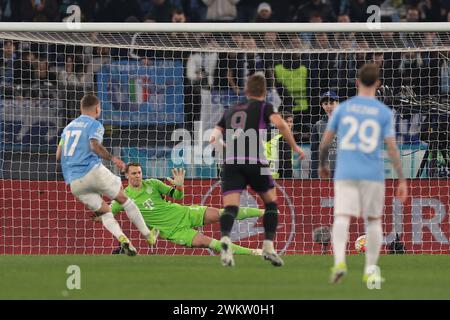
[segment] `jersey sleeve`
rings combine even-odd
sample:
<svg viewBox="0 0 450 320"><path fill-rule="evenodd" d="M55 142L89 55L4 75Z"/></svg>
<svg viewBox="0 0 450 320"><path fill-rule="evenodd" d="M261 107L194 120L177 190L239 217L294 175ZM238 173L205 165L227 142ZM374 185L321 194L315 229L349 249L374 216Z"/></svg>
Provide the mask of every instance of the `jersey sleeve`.
<svg viewBox="0 0 450 320"><path fill-rule="evenodd" d="M157 179L151 179L149 180L153 188L159 192L160 194L168 196L174 199L179 200L183 199L184 195L185 194L181 191L164 183Z"/></svg>
<svg viewBox="0 0 450 320"><path fill-rule="evenodd" d="M326 130L328 131L337 132L339 120L340 118L340 110L342 109L341 106L343 105L339 105L333 112L332 115L327 124Z"/></svg>
<svg viewBox="0 0 450 320"><path fill-rule="evenodd" d="M172 188L166 184L157 179L150 179L146 181L149 182L154 190L158 191L160 194L164 195L168 195L168 194Z"/></svg>
<svg viewBox="0 0 450 320"><path fill-rule="evenodd" d="M100 122L96 121L91 125L89 132L89 140L94 139L100 141L98 142L102 142L103 141L104 129L103 125Z"/></svg>
<svg viewBox="0 0 450 320"><path fill-rule="evenodd" d="M273 105L269 103L268 102L265 106L264 111L264 119L267 124L270 124L270 116L276 112Z"/></svg>
<svg viewBox="0 0 450 320"><path fill-rule="evenodd" d="M389 110L390 111L386 112L386 118L384 122L383 133L383 138L394 137L395 137L395 132L394 123L395 123L393 119L394 117L393 112Z"/></svg>
<svg viewBox="0 0 450 320"><path fill-rule="evenodd" d="M123 212L123 207L116 201L114 200L111 205L111 209L113 214L115 215L121 212L122 210Z"/></svg>

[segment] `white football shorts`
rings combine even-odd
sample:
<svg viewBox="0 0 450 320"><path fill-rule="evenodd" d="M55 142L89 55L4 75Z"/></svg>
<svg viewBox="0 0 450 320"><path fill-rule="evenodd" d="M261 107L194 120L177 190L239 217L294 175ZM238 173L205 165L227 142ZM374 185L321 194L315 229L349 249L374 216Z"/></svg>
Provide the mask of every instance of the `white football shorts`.
<svg viewBox="0 0 450 320"><path fill-rule="evenodd" d="M334 215L350 215L358 218L362 216L363 218L372 217L376 218L382 216L385 199L385 186L384 182L371 181L365 180L339 180L334 182Z"/></svg>
<svg viewBox="0 0 450 320"><path fill-rule="evenodd" d="M115 175L102 164L99 164L95 166L84 176L71 182L70 187L72 194L89 208L95 212L95 211L99 210L103 202L102 195L105 195L111 199L115 199L117 196L122 186L120 177Z"/></svg>

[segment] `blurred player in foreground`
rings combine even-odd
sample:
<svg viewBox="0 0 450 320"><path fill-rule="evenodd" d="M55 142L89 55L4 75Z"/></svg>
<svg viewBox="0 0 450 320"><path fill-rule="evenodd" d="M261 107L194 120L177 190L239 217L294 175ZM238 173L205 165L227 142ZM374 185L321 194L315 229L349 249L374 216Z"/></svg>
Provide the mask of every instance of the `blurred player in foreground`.
<svg viewBox="0 0 450 320"><path fill-rule="evenodd" d="M380 83L378 66L372 64L366 64L359 70L357 82L358 95L342 103L335 109L325 132L320 146L319 167L319 174L321 178L330 178L330 170L327 162L329 149L336 133L338 137L337 160L334 181L334 221L332 233L332 241L334 257L334 266L331 273L330 283L338 283L347 272L345 257L348 238L348 230L351 216L358 217L362 214L365 220L367 237L364 275L362 281L383 281L377 265L383 237L382 220L385 193L384 176L383 141L387 146L387 151L398 177L397 198L402 202L406 201L408 195L407 184L403 175L400 157L396 142L392 111L384 104L375 98L375 92Z"/></svg>
<svg viewBox="0 0 450 320"><path fill-rule="evenodd" d="M128 185L125 189L125 193L134 201L140 210L147 225L152 227L153 244L156 243L156 238L158 234L163 238L176 244L196 248L209 248L220 253L221 246L218 240L208 237L193 228L199 227L218 222L222 211L216 208L195 205L185 206L165 200L165 197L170 197L176 200L182 199L184 195L184 181L185 171L182 169L172 169L173 178L167 178L172 186L166 184L157 179L143 179L141 165L138 163L129 163L126 167L125 173L128 180ZM239 212L237 218L240 220L253 217L260 217L263 213L259 208L242 208ZM231 248L235 254L252 255L261 255L261 250L242 247L231 243ZM112 211L115 215L123 210L123 206L117 201L113 201L112 206Z"/></svg>
<svg viewBox="0 0 450 320"><path fill-rule="evenodd" d="M234 266L234 259L230 246L231 242L229 238L235 218L239 215L240 193L249 185L261 197L265 206L263 221L265 232L265 239L263 243L263 257L275 266L283 266L283 261L276 252L273 243L278 222L278 211L276 191L267 159L264 155L264 147L261 132L267 129L273 123L286 140L294 151L304 156L303 150L296 144L290 128L270 103L266 103L266 80L264 76L259 74L254 74L248 78L245 90L247 102L235 105L226 110L224 114L212 132L210 143L214 145L219 154L225 154L222 175L222 189L224 212L220 218L222 238L221 262L223 266ZM223 137L225 137L225 152L223 152Z"/></svg>
<svg viewBox="0 0 450 320"><path fill-rule="evenodd" d="M66 126L63 131L57 150L56 156L57 160L61 160L62 171L66 184L70 185L71 192L76 198L101 217L101 221L106 229L111 232L120 243L122 248L126 254L132 256L137 254L136 250L125 235L112 213L110 206L101 197L105 195L121 204L125 210L128 217L146 239L150 238L151 232L147 227L136 205L123 192L120 178L109 171L102 163L102 159L112 161L122 171L125 167L124 162L109 153L102 144L104 131L103 125L97 120L101 113L100 100L93 94L86 94L81 101L81 115Z"/></svg>

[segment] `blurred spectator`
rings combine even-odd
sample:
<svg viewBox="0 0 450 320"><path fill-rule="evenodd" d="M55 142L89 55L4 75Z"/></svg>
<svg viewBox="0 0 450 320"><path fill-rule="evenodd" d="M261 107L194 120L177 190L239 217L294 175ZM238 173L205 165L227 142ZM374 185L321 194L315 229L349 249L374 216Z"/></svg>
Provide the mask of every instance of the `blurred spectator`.
<svg viewBox="0 0 450 320"><path fill-rule="evenodd" d="M35 71L35 79L32 84L32 97L51 98L56 98L58 92L56 89L56 80L57 78L55 72L49 70L48 62L45 60L40 60L37 64L37 68Z"/></svg>
<svg viewBox="0 0 450 320"><path fill-rule="evenodd" d="M206 18L206 7L202 0L184 0L182 1L182 5L184 12L185 12L187 17L190 22L203 22Z"/></svg>
<svg viewBox="0 0 450 320"><path fill-rule="evenodd" d="M138 4L137 0L114 0L109 2L106 6L104 14L107 18L109 22L125 22L128 18L132 16L137 18L138 20L142 19L142 15L139 4Z"/></svg>
<svg viewBox="0 0 450 320"><path fill-rule="evenodd" d="M274 67L276 84L277 89L282 102L282 111L294 114L294 133L308 133L307 126L311 121L310 120L312 113L309 102L310 92L309 64L310 58L299 53L286 53L283 57ZM304 45L299 37L293 35L290 37L291 47L301 49Z"/></svg>
<svg viewBox="0 0 450 320"><path fill-rule="evenodd" d="M174 9L171 14L171 22L174 23L186 23L187 21L186 15L185 15L184 11L180 8L176 9Z"/></svg>
<svg viewBox="0 0 450 320"><path fill-rule="evenodd" d="M275 64L281 60L281 53L276 53L266 52L261 54L263 61L265 73L267 84L267 91L271 92L272 98L272 104L276 104L280 102L280 98L276 89L275 82L274 68ZM273 49L282 47L281 43L276 32L268 32L264 34L264 48Z"/></svg>
<svg viewBox="0 0 450 320"><path fill-rule="evenodd" d="M401 86L406 86L412 88L416 94L419 94L420 69L423 67L423 61L419 52L403 52L401 55L401 60L395 75L394 86L396 92L400 91Z"/></svg>
<svg viewBox="0 0 450 320"><path fill-rule="evenodd" d="M16 60L19 59L14 43L10 40L4 40L3 44L1 60L0 61L0 67L1 85L8 86L12 86L14 81L14 65Z"/></svg>
<svg viewBox="0 0 450 320"><path fill-rule="evenodd" d="M195 52L190 55L187 61L186 70L186 74L188 81L188 93L185 100L185 122L188 128L192 128L194 122L200 120L201 110L202 96L210 96L210 92L214 85L214 77L218 61L218 53L214 52ZM210 42L215 40L211 37L206 45L215 45ZM206 40L204 37L198 40L206 42Z"/></svg>
<svg viewBox="0 0 450 320"><path fill-rule="evenodd" d="M156 22L171 22L173 7L169 0L151 0L150 6L150 10L144 19L146 20L150 19Z"/></svg>
<svg viewBox="0 0 450 320"><path fill-rule="evenodd" d="M14 66L14 84L20 86L21 91L26 89L24 88L29 88L32 82L35 78L35 73L37 58L35 54L28 50L24 50L26 51L22 51L21 59L15 61ZM22 92L23 96L29 96L29 90L28 93Z"/></svg>
<svg viewBox="0 0 450 320"><path fill-rule="evenodd" d="M58 73L58 81L63 85L69 87L82 87L84 80L84 71L83 64L78 62L77 64L75 61L75 56L66 56L65 68Z"/></svg>
<svg viewBox="0 0 450 320"><path fill-rule="evenodd" d="M257 47L254 39L250 37L239 39L238 48L242 48L242 51L248 50L248 52L232 52L228 53L227 72L228 84L236 95L243 95L246 81L248 77L257 72L264 72L264 62L262 56L258 53L254 52Z"/></svg>
<svg viewBox="0 0 450 320"><path fill-rule="evenodd" d="M409 7L406 12L406 22L419 22L420 20L420 11L418 7Z"/></svg>
<svg viewBox="0 0 450 320"><path fill-rule="evenodd" d="M369 5L367 0L349 0L349 2L348 11L346 12L349 16L351 21L354 22L367 22L368 15L367 10L367 8Z"/></svg>
<svg viewBox="0 0 450 320"><path fill-rule="evenodd" d="M262 0L242 0L244 1L239 1L239 2L236 7L237 9L237 17L239 22L247 22L254 21L255 17L257 14L257 9Z"/></svg>
<svg viewBox="0 0 450 320"><path fill-rule="evenodd" d="M85 61L86 67L84 81L85 87L87 91L95 89L96 79L96 75L101 69L103 65L107 65L111 64L112 60L111 54L111 49L107 47L85 47L84 55L86 62ZM95 42L97 34L93 33L92 38Z"/></svg>
<svg viewBox="0 0 450 320"><path fill-rule="evenodd" d="M340 49L346 50L343 52L338 53L334 68L336 68L337 72L336 81L337 79L337 86L338 90L337 94L341 97L346 99L356 94L356 67L357 65L356 56L352 49L355 47L355 42L354 35L350 33L341 33L337 35L336 42Z"/></svg>
<svg viewBox="0 0 450 320"><path fill-rule="evenodd" d="M237 16L237 10L236 6L240 0L202 0L207 7L207 21L234 21Z"/></svg>
<svg viewBox="0 0 450 320"><path fill-rule="evenodd" d="M319 178L318 172L319 158L319 148L322 138L327 126L329 120L334 110L337 106L339 102L339 98L334 91L326 91L320 98L319 104L326 114L318 121L313 125L311 133L311 178L315 179ZM336 162L337 138L338 137L334 137L333 142L330 149L329 158L329 163L331 172L331 176L333 176Z"/></svg>
<svg viewBox="0 0 450 320"><path fill-rule="evenodd" d="M309 44L314 40L314 33L312 32L302 32L301 35L302 39ZM311 23L322 23L323 21L321 14L315 12L310 16L309 21Z"/></svg>
<svg viewBox="0 0 450 320"><path fill-rule="evenodd" d="M40 84L49 85L54 85L56 80L56 75L54 72L50 71L49 70L48 62L45 60L39 60L37 64L37 68L35 72L35 78Z"/></svg>
<svg viewBox="0 0 450 320"><path fill-rule="evenodd" d="M311 99L310 104L313 106L318 106L319 102L320 88L329 88L333 90L337 90L337 72L336 65L337 53L326 50L334 46L332 40L333 35L325 33L315 33L311 48L318 49L322 49L323 51L319 53L315 52L310 55L310 65ZM312 116L312 123L315 123L318 119L319 114L317 113Z"/></svg>
<svg viewBox="0 0 450 320"><path fill-rule="evenodd" d="M350 23L351 21L350 16L348 14L344 13L338 15L337 22L344 23Z"/></svg>
<svg viewBox="0 0 450 320"><path fill-rule="evenodd" d="M449 102L450 92L450 51L446 51L441 53L441 57L439 65L439 84L441 100L443 100Z"/></svg>
<svg viewBox="0 0 450 320"><path fill-rule="evenodd" d="M0 21L5 22L13 22L20 21L20 14L21 2L17 0L2 0L4 1L0 1Z"/></svg>
<svg viewBox="0 0 450 320"><path fill-rule="evenodd" d="M324 22L336 22L336 16L331 5L330 5L328 1L323 2L322 0L309 0L304 4L300 4L297 8L296 12L294 16L294 21L301 22L306 22L310 21L311 16L315 14L315 15L320 14Z"/></svg>
<svg viewBox="0 0 450 320"><path fill-rule="evenodd" d="M393 81L394 73L398 64L398 60L393 60L393 52L375 52L372 56L372 62L379 66L381 72L380 79L381 85L388 86L389 88L393 88Z"/></svg>
<svg viewBox="0 0 450 320"><path fill-rule="evenodd" d="M442 4L443 1L439 0L426 0L422 2L420 7L422 15L422 19L421 20L428 22L437 22L444 21L446 12Z"/></svg>
<svg viewBox="0 0 450 320"><path fill-rule="evenodd" d="M286 140L282 138L282 135L278 133L265 143L264 148L266 158L269 162L269 166L272 172L272 177L277 179L280 178L286 179L287 178L293 178L293 154L292 149L286 141ZM294 123L293 115L289 113L282 113L281 115L288 125L291 131L292 131Z"/></svg>
<svg viewBox="0 0 450 320"><path fill-rule="evenodd" d="M264 2L260 4L259 4L256 17L254 18L254 22L274 22L272 15L272 10L270 4Z"/></svg>
<svg viewBox="0 0 450 320"><path fill-rule="evenodd" d="M58 5L56 0L13 0L16 1L20 1L20 15L21 21L28 21L28 22L37 20L42 21L56 22L59 18L58 9Z"/></svg>

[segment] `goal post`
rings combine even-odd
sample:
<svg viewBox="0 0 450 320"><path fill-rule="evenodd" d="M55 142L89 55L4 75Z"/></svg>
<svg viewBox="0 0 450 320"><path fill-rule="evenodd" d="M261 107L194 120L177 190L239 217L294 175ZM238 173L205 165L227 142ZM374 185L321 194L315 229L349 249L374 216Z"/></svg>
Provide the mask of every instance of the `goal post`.
<svg viewBox="0 0 450 320"><path fill-rule="evenodd" d="M272 23L123 23L0 23L0 254L109 254L117 245L109 233L90 219L90 214L72 195L62 179L60 167L55 158L56 146L63 127L79 115L79 101L85 92L95 92L102 102L101 121L106 128L104 145L123 160L141 163L145 177L165 179L173 167L183 167L188 171L183 205L199 204L221 208L220 171L208 143L208 134L227 107L245 99L244 86L249 75L260 72L266 76L268 89L267 99L284 115L292 114L294 135L306 152L306 159L299 161L273 129L270 133L271 161L278 170L276 178L280 209L276 246L282 254L330 253L329 238L316 235L332 226L333 183L317 178L317 148L321 129L326 122L325 112L320 103L323 93L333 91L341 101L356 94L356 71L365 62L376 62L382 70L382 84L377 92L377 97L393 109L404 174L408 178L411 196L404 206L394 198L395 174L389 162L385 162L386 186L385 215L383 219L386 253L398 234L409 253L450 253L449 192L450 161L449 157L450 71L450 23L444 23ZM122 214L118 220L142 254L211 254L207 249L187 249L160 239L154 248L149 248ZM263 237L262 219L236 221L232 234L232 241L253 248L261 248ZM352 224L348 250L354 252L353 241L364 232L363 221L359 220ZM263 207L252 190L241 196L241 206ZM199 228L208 236L219 238L218 224Z"/></svg>

